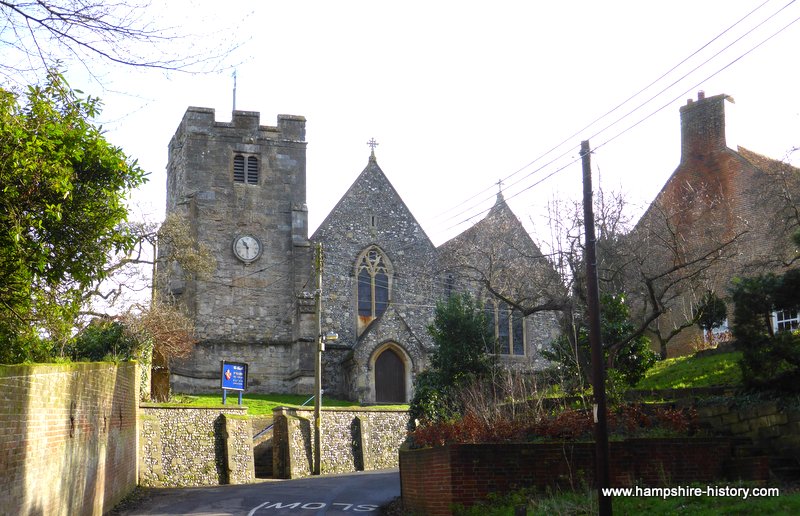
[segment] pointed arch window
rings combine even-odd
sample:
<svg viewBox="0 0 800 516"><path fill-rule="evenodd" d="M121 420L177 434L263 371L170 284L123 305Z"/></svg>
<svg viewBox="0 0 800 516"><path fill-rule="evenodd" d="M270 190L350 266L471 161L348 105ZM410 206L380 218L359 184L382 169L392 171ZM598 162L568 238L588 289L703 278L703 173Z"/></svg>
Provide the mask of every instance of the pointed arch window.
<svg viewBox="0 0 800 516"><path fill-rule="evenodd" d="M390 301L390 294L392 275L392 269L388 260L382 251L375 246L371 246L359 256L356 266L357 288L357 303L359 320L365 324L384 313Z"/></svg>
<svg viewBox="0 0 800 516"><path fill-rule="evenodd" d="M524 356L526 354L525 349L526 334L524 317L520 311L516 309L512 309L506 303L490 300L486 304L486 309L487 321L491 333L495 334L495 340L494 353L504 355Z"/></svg>

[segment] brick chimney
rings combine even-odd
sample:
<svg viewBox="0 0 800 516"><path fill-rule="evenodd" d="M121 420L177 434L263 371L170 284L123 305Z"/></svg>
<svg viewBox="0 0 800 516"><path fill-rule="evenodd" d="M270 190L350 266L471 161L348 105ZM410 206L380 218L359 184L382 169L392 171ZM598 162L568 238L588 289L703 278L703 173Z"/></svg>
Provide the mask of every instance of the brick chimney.
<svg viewBox="0 0 800 516"><path fill-rule="evenodd" d="M726 150L724 101L728 95L722 94L706 98L704 91L699 91L697 101L688 98L687 104L680 108L682 141L681 148L681 162L716 152Z"/></svg>

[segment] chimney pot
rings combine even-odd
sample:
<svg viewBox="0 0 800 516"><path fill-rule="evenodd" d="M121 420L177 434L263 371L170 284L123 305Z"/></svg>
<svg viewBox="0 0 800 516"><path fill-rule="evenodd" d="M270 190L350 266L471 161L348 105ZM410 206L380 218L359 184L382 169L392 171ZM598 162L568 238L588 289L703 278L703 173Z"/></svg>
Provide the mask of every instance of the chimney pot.
<svg viewBox="0 0 800 516"><path fill-rule="evenodd" d="M725 129L724 102L725 95L706 97L705 92L701 90L698 94L698 100L689 102L680 108L681 122L681 162L684 163L688 160L726 150Z"/></svg>

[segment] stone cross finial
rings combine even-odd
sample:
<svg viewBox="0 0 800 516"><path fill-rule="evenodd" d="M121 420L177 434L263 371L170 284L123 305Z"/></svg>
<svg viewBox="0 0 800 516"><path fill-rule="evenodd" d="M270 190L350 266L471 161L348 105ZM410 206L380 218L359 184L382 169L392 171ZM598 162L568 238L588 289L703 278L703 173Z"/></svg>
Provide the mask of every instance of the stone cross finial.
<svg viewBox="0 0 800 516"><path fill-rule="evenodd" d="M373 138L371 138L367 143L367 144L371 149L371 157L374 157L374 148L380 144Z"/></svg>
<svg viewBox="0 0 800 516"><path fill-rule="evenodd" d="M498 185L498 193L501 194L502 194L502 192L503 180L501 179L499 180L498 180L496 184Z"/></svg>

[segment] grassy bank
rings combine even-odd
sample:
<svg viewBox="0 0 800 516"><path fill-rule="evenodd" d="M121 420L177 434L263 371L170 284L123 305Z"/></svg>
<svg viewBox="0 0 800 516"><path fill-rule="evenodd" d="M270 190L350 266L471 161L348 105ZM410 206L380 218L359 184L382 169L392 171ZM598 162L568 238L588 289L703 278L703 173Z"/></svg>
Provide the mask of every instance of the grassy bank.
<svg viewBox="0 0 800 516"><path fill-rule="evenodd" d="M668 389L721 386L739 386L742 382L741 371L738 363L741 357L741 352L731 352L705 356L686 356L669 359L658 362L650 369L636 387L638 389Z"/></svg>
<svg viewBox="0 0 800 516"><path fill-rule="evenodd" d="M307 395L277 394L267 394L245 393L243 397L243 405L247 407L249 415L271 415L274 408L280 406L299 407L305 403L307 407L313 407L314 401ZM206 394L176 394L170 402L172 404L185 404L193 406L216 406L222 404L222 392ZM360 407L358 403L322 396L322 407ZM228 395L227 404L238 404L238 394L231 391ZM393 405L391 406L370 407L375 409L386 408L402 408L407 409L408 405Z"/></svg>

